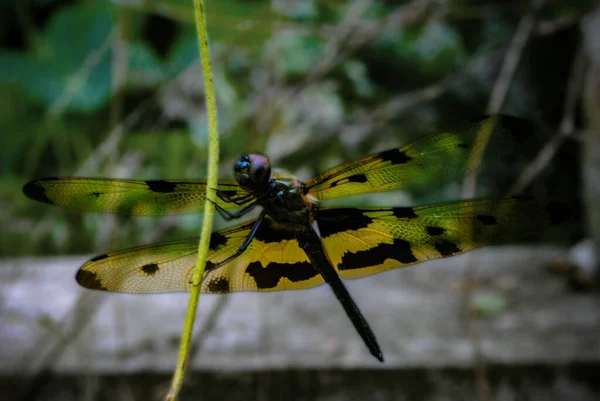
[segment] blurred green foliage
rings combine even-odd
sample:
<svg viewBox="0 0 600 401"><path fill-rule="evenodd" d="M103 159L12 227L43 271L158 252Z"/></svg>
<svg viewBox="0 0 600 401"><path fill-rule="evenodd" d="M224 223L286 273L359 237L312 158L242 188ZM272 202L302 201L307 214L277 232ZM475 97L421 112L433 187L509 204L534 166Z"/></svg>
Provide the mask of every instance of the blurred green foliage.
<svg viewBox="0 0 600 401"><path fill-rule="evenodd" d="M126 247L145 242L196 235L201 216L185 216L172 220L83 215L32 202L22 195L21 187L28 179L44 176L71 175L152 178L203 178L205 171L206 123L191 0L162 0L103 2L92 0L39 0L0 4L0 129L3 134L0 189L0 256L40 253L86 252ZM339 163L403 143L432 132L442 130L483 113L507 47L519 21L527 9L527 2L470 0L430 1L208 0L207 9L220 114L223 176L230 177L230 162L242 152L261 151L270 155L275 163L306 178ZM545 33L534 32L502 111L530 119L541 127L538 141L515 151L509 166L490 155L489 179L481 180L481 193L502 194L557 126L572 58L579 38L577 23L594 1L547 1L538 20L556 28ZM572 199L577 197L576 179L577 153L570 146L530 189L534 194ZM423 203L459 198L458 185L443 186L436 183L429 192L408 194L386 194L344 201L348 204L388 204ZM571 18L572 23L561 25L557 22Z"/></svg>

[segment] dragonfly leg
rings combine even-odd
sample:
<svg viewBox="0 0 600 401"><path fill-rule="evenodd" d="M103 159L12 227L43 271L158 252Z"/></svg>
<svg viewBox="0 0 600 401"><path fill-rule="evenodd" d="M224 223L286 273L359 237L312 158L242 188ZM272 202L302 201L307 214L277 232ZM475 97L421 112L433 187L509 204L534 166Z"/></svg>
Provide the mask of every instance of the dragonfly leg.
<svg viewBox="0 0 600 401"><path fill-rule="evenodd" d="M208 201L212 202L220 216L224 218L225 220L230 221L237 218L241 217L249 212L256 207L257 203L253 203L245 207L237 213L233 214L229 212L215 202L211 200Z"/></svg>
<svg viewBox="0 0 600 401"><path fill-rule="evenodd" d="M254 224L251 231L243 243L236 252L224 260L214 265L214 267L211 267L211 271L228 263L236 258L242 254L247 248L251 242L254 238L267 212L263 211L258 218Z"/></svg>
<svg viewBox="0 0 600 401"><path fill-rule="evenodd" d="M231 197L221 190L216 190L217 196L222 200L227 203L233 203L237 205L241 205L245 203L253 197L253 195L251 194L242 195L238 197Z"/></svg>

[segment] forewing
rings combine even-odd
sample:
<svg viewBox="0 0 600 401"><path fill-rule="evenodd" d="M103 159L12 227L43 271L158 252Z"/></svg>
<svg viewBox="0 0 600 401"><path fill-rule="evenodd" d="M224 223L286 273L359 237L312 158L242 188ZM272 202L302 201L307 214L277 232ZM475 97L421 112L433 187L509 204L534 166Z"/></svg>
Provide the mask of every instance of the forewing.
<svg viewBox="0 0 600 401"><path fill-rule="evenodd" d="M327 208L318 210L318 222L325 250L340 276L346 279L353 279L437 258L453 256L486 245L518 241L538 233L552 225L559 224L569 217L569 209L559 202L545 203L523 198L467 201L412 208L375 208L367 209L345 208Z"/></svg>
<svg viewBox="0 0 600 401"><path fill-rule="evenodd" d="M96 212L106 212L137 215L170 215L203 212L206 195L206 182L190 180L152 180L146 181L111 179L71 178L49 178L31 181L23 187L24 194L35 200L74 210ZM248 194L234 182L220 182L217 187L229 196L233 197ZM239 206L218 199L217 204L224 208L238 208Z"/></svg>
<svg viewBox="0 0 600 401"><path fill-rule="evenodd" d="M273 291L314 287L323 283L323 279L317 275L304 252L299 246L293 235L273 227L269 219L261 228L247 250L237 258L221 267L215 268L218 263L235 253L243 243L250 232L254 222L247 223L214 233L211 237L209 254L204 278L201 285L203 293L223 293L241 291ZM120 252L106 254L93 258L81 267L76 276L76 280L83 287L114 292L142 293L185 292L191 290L193 270L196 262L198 239L173 243L143 246Z"/></svg>
<svg viewBox="0 0 600 401"><path fill-rule="evenodd" d="M475 170L479 165L484 150L489 139L494 139L488 148L489 153L505 149L513 149L515 145L531 135L531 126L523 120L513 117L497 115L480 119L465 125L459 130L435 134L428 136L402 147L374 154L350 163L333 168L306 182L306 187L310 194L319 200L324 200L366 193L404 189L415 189L430 186L434 182L441 182L460 177Z"/></svg>

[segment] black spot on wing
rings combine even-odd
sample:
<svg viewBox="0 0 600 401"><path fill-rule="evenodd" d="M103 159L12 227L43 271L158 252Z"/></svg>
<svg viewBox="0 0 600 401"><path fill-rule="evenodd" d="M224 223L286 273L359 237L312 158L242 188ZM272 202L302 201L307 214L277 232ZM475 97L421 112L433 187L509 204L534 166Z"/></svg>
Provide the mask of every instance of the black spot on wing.
<svg viewBox="0 0 600 401"><path fill-rule="evenodd" d="M227 242L227 237L219 232L216 232L211 234L211 238L209 244L209 248L212 250L216 250L220 248L226 244Z"/></svg>
<svg viewBox="0 0 600 401"><path fill-rule="evenodd" d="M427 226L426 229L427 233L430 235L434 236L438 236L443 234L447 231L445 229L438 227L431 226Z"/></svg>
<svg viewBox="0 0 600 401"><path fill-rule="evenodd" d="M376 157L382 161L391 161L392 165L408 163L407 162L413 159L407 155L403 152L398 149L390 149L390 150L382 152Z"/></svg>
<svg viewBox="0 0 600 401"><path fill-rule="evenodd" d="M348 182L360 183L364 183L368 181L366 175L364 174L356 174L345 178L349 181Z"/></svg>
<svg viewBox="0 0 600 401"><path fill-rule="evenodd" d="M230 285L229 280L223 277L219 277L221 278L216 278L211 280L208 284L207 286L208 290L212 293L229 293L230 291Z"/></svg>
<svg viewBox="0 0 600 401"><path fill-rule="evenodd" d="M340 264L336 267L340 270L350 270L370 267L382 264L388 259L396 260L404 264L408 264L417 262L416 258L412 252L411 247L409 242L401 239L394 239L393 244L380 244L369 249L356 252L349 252L343 255Z"/></svg>
<svg viewBox="0 0 600 401"><path fill-rule="evenodd" d="M45 180L37 180L29 182L23 187L23 191L26 196L37 201L53 204L53 202L47 197L45 188L40 184ZM44 179L47 180L53 180L51 179Z"/></svg>
<svg viewBox="0 0 600 401"><path fill-rule="evenodd" d="M352 183L364 183L368 181L368 180L365 174L354 174L356 175L349 176L338 180L331 183L330 187L334 187L341 184Z"/></svg>
<svg viewBox="0 0 600 401"><path fill-rule="evenodd" d="M476 218L478 221L484 225L497 225L498 223L498 221L496 217L491 215L477 215Z"/></svg>
<svg viewBox="0 0 600 401"><path fill-rule="evenodd" d="M415 213L413 208L407 207L397 207L392 209L392 212L395 217L402 218L415 218L419 216Z"/></svg>
<svg viewBox="0 0 600 401"><path fill-rule="evenodd" d="M545 210L549 215L551 224L555 225L556 224L560 224L570 219L572 214L572 210L565 204L561 202L550 202L545 206Z"/></svg>
<svg viewBox="0 0 600 401"><path fill-rule="evenodd" d="M153 275L160 270L158 265L154 263L150 263L142 266L141 269L143 272L149 275Z"/></svg>
<svg viewBox="0 0 600 401"><path fill-rule="evenodd" d="M169 193L174 192L176 188L176 184L174 183L162 180L149 180L151 181L146 181L146 183L151 191L158 193Z"/></svg>
<svg viewBox="0 0 600 401"><path fill-rule="evenodd" d="M90 195L96 198L99 198L102 193L100 192L93 192L91 193L90 194Z"/></svg>
<svg viewBox="0 0 600 401"><path fill-rule="evenodd" d="M246 269L246 273L250 275L255 281L259 289L270 289L276 287L282 278L286 278L293 282L301 282L315 277L318 273L309 262L288 263L277 263L271 262L265 267L262 266L261 262L256 261L249 264Z"/></svg>
<svg viewBox="0 0 600 401"><path fill-rule="evenodd" d="M293 229L287 230L279 228L274 228L273 221L269 218L265 218L261 224L255 236L255 239L265 243L276 243L280 242L284 240L292 240L296 238L296 234Z"/></svg>
<svg viewBox="0 0 600 401"><path fill-rule="evenodd" d="M103 283L98 279L96 274L92 272L85 270L80 269L76 275L76 280L78 284L86 288L91 289L98 290L102 290L107 291L105 290L109 290L101 284Z"/></svg>
<svg viewBox="0 0 600 401"><path fill-rule="evenodd" d="M210 261L207 261L205 267L205 273L207 273L215 269L217 265L214 263ZM191 281L190 282L191 284Z"/></svg>
<svg viewBox="0 0 600 401"><path fill-rule="evenodd" d="M91 260L90 258L90 262L94 262L102 260L106 258L108 258L109 255L107 254L103 254L92 258Z"/></svg>
<svg viewBox="0 0 600 401"><path fill-rule="evenodd" d="M357 230L366 227L373 222L373 219L357 208L335 208L333 209L328 209L318 210L316 216L321 236L325 238L340 232L351 230Z"/></svg>
<svg viewBox="0 0 600 401"><path fill-rule="evenodd" d="M462 252L460 248L455 244L449 241L445 240L438 240L435 244L435 248L442 257L446 257L454 255L459 253Z"/></svg>

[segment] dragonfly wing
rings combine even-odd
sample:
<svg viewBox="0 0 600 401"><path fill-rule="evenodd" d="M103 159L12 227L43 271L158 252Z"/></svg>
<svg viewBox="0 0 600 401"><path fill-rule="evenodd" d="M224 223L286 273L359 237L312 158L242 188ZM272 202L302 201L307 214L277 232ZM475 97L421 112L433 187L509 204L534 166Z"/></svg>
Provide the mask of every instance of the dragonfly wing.
<svg viewBox="0 0 600 401"><path fill-rule="evenodd" d="M190 180L150 180L146 181L110 179L74 178L49 178L31 181L23 187L24 194L35 200L78 211L105 212L138 215L170 215L203 212L206 195L206 182ZM233 197L248 194L234 182L225 182L218 183L218 189L224 191L228 196ZM224 208L239 208L239 206L218 199L217 203Z"/></svg>
<svg viewBox="0 0 600 401"><path fill-rule="evenodd" d="M237 258L222 266L215 268L217 264L235 253L245 240L252 228L254 222L245 223L228 229L213 233L211 237L209 254L201 290L205 293L224 293L242 291L272 291L308 288L323 284L323 279L314 269L292 233L273 227L272 221L267 217L246 251ZM198 239L165 244L143 246L124 251L101 255L92 259L82 266L76 276L77 282L84 287L93 289L116 292L141 293L184 292L191 290L193 270L196 262Z"/></svg>
<svg viewBox="0 0 600 401"><path fill-rule="evenodd" d="M461 177L475 170L479 165L488 139L492 138L494 143L489 145L489 151L498 151L502 149L513 149L515 145L529 137L532 131L530 124L523 120L513 117L497 115L476 120L464 125L460 130L439 133L428 136L402 147L374 154L350 163L333 168L306 182L306 188L312 196L319 200L324 200L367 193L404 189L426 188L436 182L442 182Z"/></svg>
<svg viewBox="0 0 600 401"><path fill-rule="evenodd" d="M556 202L545 203L525 198L511 198L496 200L479 200L458 202L419 207L375 208L362 209L354 208L328 208L320 209L317 217L326 252L342 278L353 279L438 258L453 256L485 245L518 241L539 233L550 226L561 223L569 217L569 209L563 204Z"/></svg>

